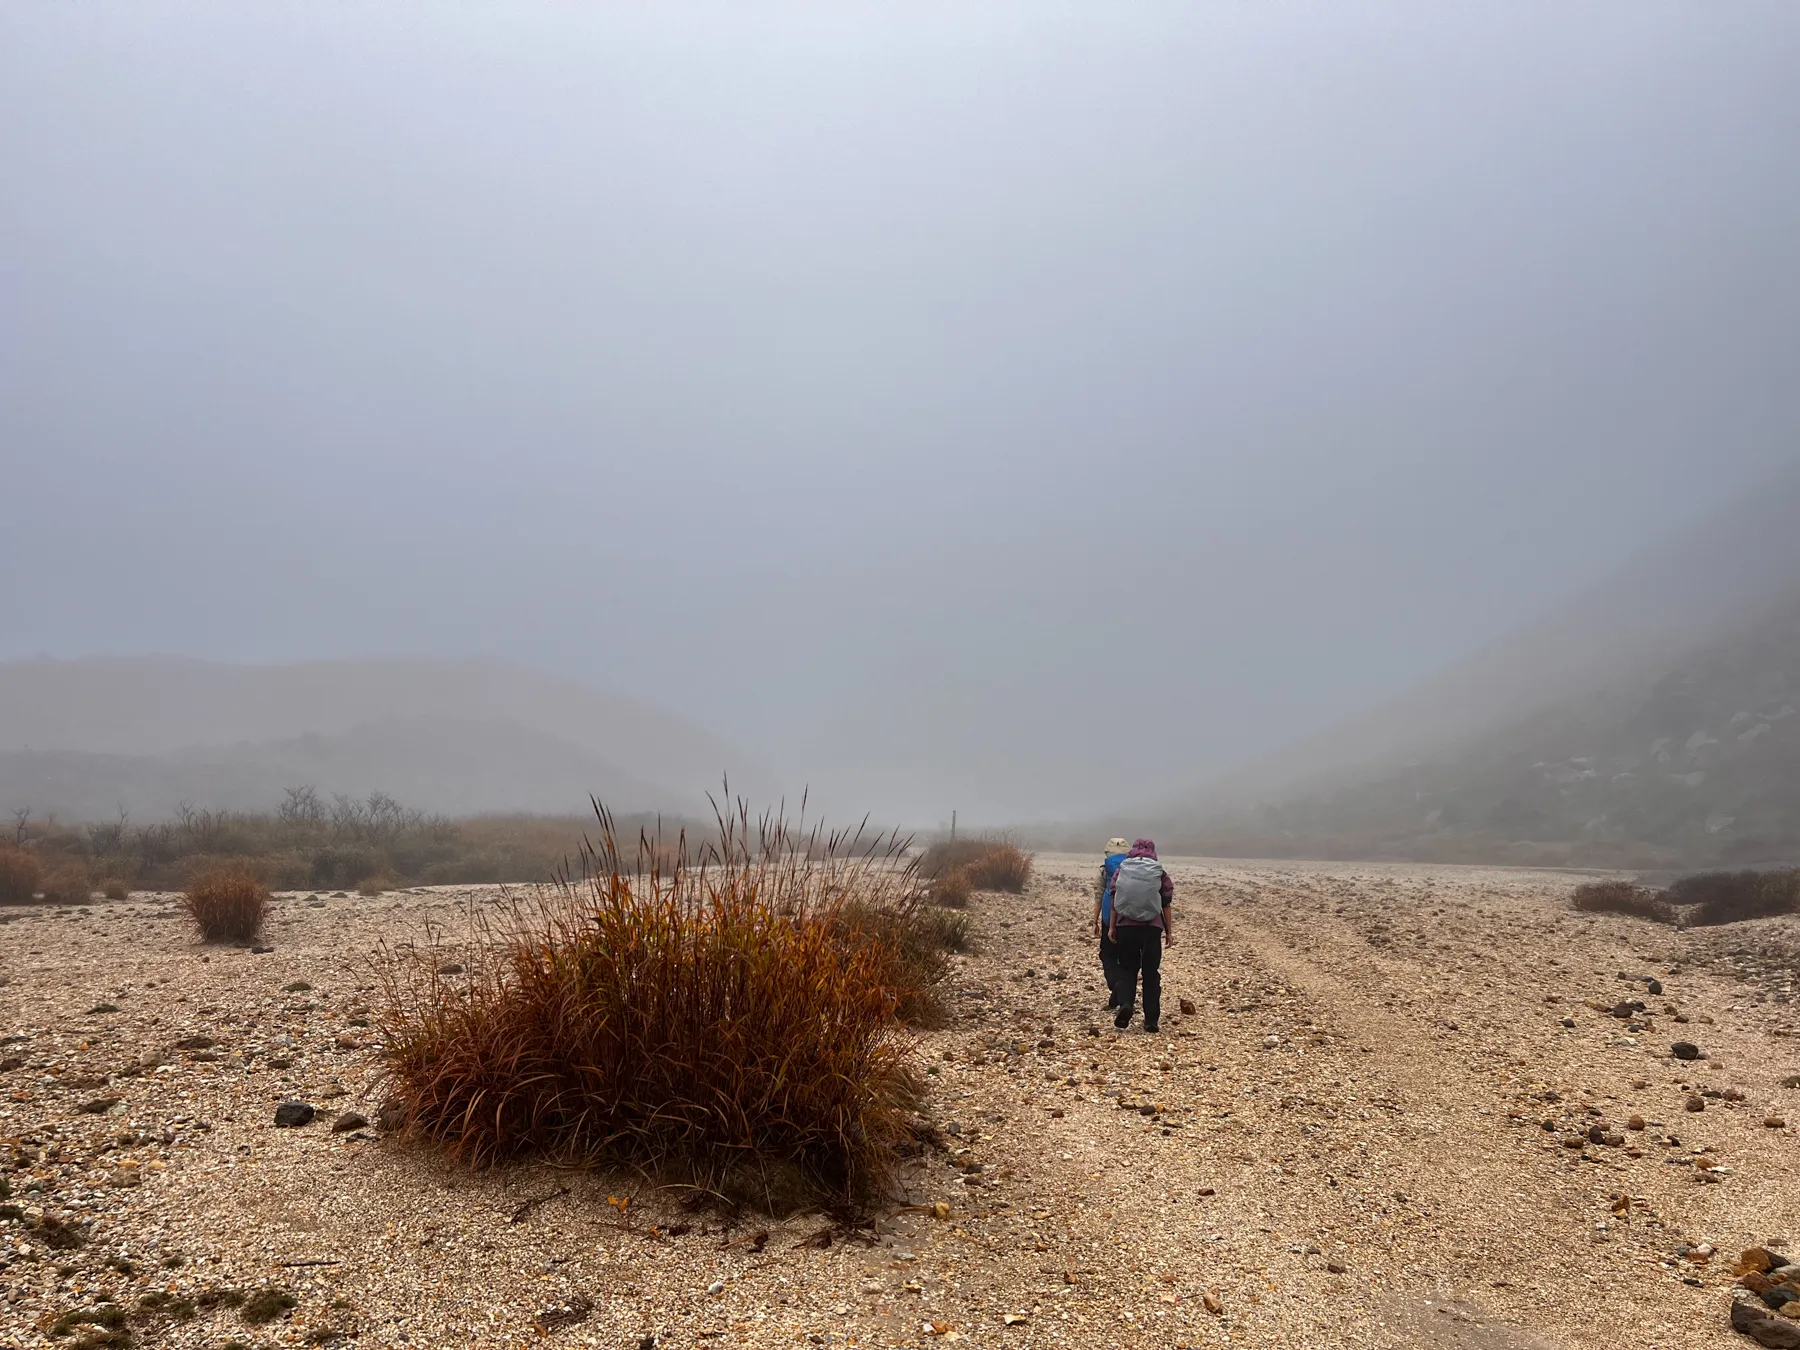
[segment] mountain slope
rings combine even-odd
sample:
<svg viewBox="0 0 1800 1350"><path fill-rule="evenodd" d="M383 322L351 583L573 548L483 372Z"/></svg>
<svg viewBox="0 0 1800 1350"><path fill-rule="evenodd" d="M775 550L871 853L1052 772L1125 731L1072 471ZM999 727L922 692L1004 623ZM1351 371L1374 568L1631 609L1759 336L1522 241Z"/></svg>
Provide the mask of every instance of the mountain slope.
<svg viewBox="0 0 1800 1350"><path fill-rule="evenodd" d="M753 789L762 776L737 750L661 709L564 679L500 663L420 660L346 661L255 668L153 656L74 661L35 660L0 665L0 808L29 807L79 819L110 816L122 807L139 815L163 816L180 803L265 809L279 800L281 788L301 783L358 796L378 787L421 809L461 813L484 810L580 811L591 792L626 810L695 808L724 772Z"/></svg>
<svg viewBox="0 0 1800 1350"><path fill-rule="evenodd" d="M1187 844L1204 851L1446 859L1506 858L1638 866L1736 864L1800 859L1800 593L1800 588L1732 633L1672 661L1658 677L1622 681L1548 706L1439 755L1349 778L1248 809L1217 814L1188 833Z"/></svg>
<svg viewBox="0 0 1800 1350"><path fill-rule="evenodd" d="M1241 855L1662 863L1773 859L1800 855L1800 769L1795 760L1800 721L1781 710L1800 701L1800 474L1794 471L1688 532L1654 547L1609 582L1577 596L1538 623L1492 644L1371 714L1220 778L1187 799L1145 812L1159 831L1185 848Z"/></svg>
<svg viewBox="0 0 1800 1350"><path fill-rule="evenodd" d="M1365 715L1215 779L1175 809L1161 812L1190 820L1251 802L1278 800L1430 757L1520 722L1539 710L1604 689L1643 688L1687 653L1742 632L1800 582L1800 470L1765 484L1760 491L1675 537L1657 542L1607 582L1581 592L1534 624L1505 635L1434 677Z"/></svg>

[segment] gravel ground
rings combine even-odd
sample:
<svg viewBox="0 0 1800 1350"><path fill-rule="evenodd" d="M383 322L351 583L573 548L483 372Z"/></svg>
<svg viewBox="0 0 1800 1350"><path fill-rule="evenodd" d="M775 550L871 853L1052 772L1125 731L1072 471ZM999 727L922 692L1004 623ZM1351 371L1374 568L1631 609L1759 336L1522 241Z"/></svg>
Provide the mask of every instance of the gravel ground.
<svg viewBox="0 0 1800 1350"><path fill-rule="evenodd" d="M1792 1131L1767 1123L1800 1111L1800 1028L1793 997L1800 923L1777 919L1694 933L1566 911L1570 875L1479 868L1176 862L1180 944L1166 956L1163 1034L1113 1032L1087 930L1090 859L1047 856L1025 898L980 895L972 910L980 948L953 970L956 1021L918 1046L944 1142L907 1175L907 1193L863 1231L835 1228L819 1215L724 1226L630 1180L530 1167L479 1176L334 1121L345 1111L376 1117L370 951L437 925L455 930L481 891L281 897L263 954L193 943L170 897L0 912L0 1161L12 1192L0 1233L0 1346L100 1344L101 1322L50 1334L63 1314L138 1309L126 1328L138 1346L590 1346L999 1344L1091 1346L1700 1347L1746 1344L1727 1329L1731 1259L1742 1246L1784 1244L1800 1214ZM275 1105L294 1097L318 1108L313 1124L277 1130ZM274 1320L252 1325L237 1299L271 1289ZM1694 1041L1705 1059L1671 1059L1673 1041ZM1621 1000L1646 1004L1635 1019L1609 1015Z"/></svg>

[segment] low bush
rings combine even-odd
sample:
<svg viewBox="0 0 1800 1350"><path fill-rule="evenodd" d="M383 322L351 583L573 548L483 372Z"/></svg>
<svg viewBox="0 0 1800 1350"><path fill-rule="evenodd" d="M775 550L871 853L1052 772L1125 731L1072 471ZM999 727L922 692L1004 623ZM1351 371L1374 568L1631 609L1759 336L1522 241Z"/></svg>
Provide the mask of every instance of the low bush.
<svg viewBox="0 0 1800 1350"><path fill-rule="evenodd" d="M209 942L250 942L259 935L266 919L270 893L257 878L245 872L222 871L203 876L188 887L183 898L183 907L202 938Z"/></svg>
<svg viewBox="0 0 1800 1350"><path fill-rule="evenodd" d="M356 888L358 894L366 898L375 898L394 888L395 884L391 878L386 876L367 876L358 881Z"/></svg>
<svg viewBox="0 0 1800 1350"><path fill-rule="evenodd" d="M103 880L100 888L103 895L107 900L118 901L127 899L130 894L130 885L126 880L116 877L110 877Z"/></svg>
<svg viewBox="0 0 1800 1350"><path fill-rule="evenodd" d="M16 904L29 903L37 894L42 875L41 865L36 856L26 850L10 847L0 847L0 904Z"/></svg>
<svg viewBox="0 0 1800 1350"><path fill-rule="evenodd" d="M1676 903L1695 907L1688 913L1688 923L1698 926L1710 926L1764 917L1800 912L1800 869L1763 871L1749 870L1733 872L1718 871L1697 874L1679 879L1670 888L1668 895Z"/></svg>
<svg viewBox="0 0 1800 1350"><path fill-rule="evenodd" d="M1673 923L1676 917L1675 912L1656 890L1626 880L1609 880L1584 883L1575 889L1572 899L1573 906L1577 911L1612 913L1666 923Z"/></svg>
<svg viewBox="0 0 1800 1350"><path fill-rule="evenodd" d="M55 867L44 876L41 887L43 898L47 903L71 904L84 903L91 899L93 892L92 884L85 868L76 863L64 863Z"/></svg>
<svg viewBox="0 0 1800 1350"><path fill-rule="evenodd" d="M393 1103L411 1136L435 1142L473 1165L491 1165L526 1156L640 1168L681 1177L713 1195L778 1208L821 1196L850 1205L880 1192L902 1139L916 1087L907 1070L906 1008L926 1009L950 933L940 926L925 932L914 873L898 863L898 841L793 836L778 816L752 825L743 809L719 821L718 839L694 854L681 845L667 870L656 862L661 844L640 834L637 862L624 860L609 816L600 811L599 844L583 850L581 879L568 878L477 922L469 950L402 950L385 953L382 1025Z"/></svg>
<svg viewBox="0 0 1800 1350"><path fill-rule="evenodd" d="M921 876L937 881L957 871L966 874L968 885L974 889L1022 893L1029 881L1032 867L1030 856L1009 840L996 838L968 838L939 841L929 846L918 862Z"/></svg>

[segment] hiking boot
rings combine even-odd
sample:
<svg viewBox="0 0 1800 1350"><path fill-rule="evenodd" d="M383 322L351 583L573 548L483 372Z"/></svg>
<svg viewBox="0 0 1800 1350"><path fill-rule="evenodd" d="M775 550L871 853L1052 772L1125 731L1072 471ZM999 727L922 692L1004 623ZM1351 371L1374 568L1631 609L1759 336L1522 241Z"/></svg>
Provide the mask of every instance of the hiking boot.
<svg viewBox="0 0 1800 1350"><path fill-rule="evenodd" d="M1104 1005L1103 1011L1112 1012L1116 1012L1119 1007L1116 997Z"/></svg>
<svg viewBox="0 0 1800 1350"><path fill-rule="evenodd" d="M1114 1027L1120 1030L1126 1030L1130 1023L1132 1014L1129 1009L1121 1009L1114 1020Z"/></svg>
<svg viewBox="0 0 1800 1350"><path fill-rule="evenodd" d="M1146 1034L1158 1034L1159 1030L1159 1024L1146 1023L1143 1029Z"/></svg>

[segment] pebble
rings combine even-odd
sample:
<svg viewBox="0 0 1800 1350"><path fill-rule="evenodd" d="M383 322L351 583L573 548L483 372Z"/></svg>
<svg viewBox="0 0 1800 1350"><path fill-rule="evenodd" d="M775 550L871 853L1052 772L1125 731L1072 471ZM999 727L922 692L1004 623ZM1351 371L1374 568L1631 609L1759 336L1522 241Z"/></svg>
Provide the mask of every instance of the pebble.
<svg viewBox="0 0 1800 1350"><path fill-rule="evenodd" d="M1692 1043L1682 1041L1671 1044L1671 1055L1676 1059L1686 1061L1696 1060L1702 1056L1698 1047Z"/></svg>

